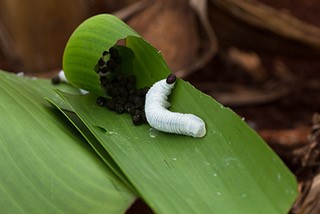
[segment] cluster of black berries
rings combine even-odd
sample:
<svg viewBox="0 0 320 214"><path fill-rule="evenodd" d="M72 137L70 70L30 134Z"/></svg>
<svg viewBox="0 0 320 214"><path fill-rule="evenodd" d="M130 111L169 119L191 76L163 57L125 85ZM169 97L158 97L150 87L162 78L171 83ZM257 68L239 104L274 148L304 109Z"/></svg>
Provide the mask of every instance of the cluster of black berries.
<svg viewBox="0 0 320 214"><path fill-rule="evenodd" d="M107 76L111 75L111 76L115 73L115 69L121 64L121 58L120 58L118 50L112 47L108 50L110 51L104 51L101 58L98 61L96 65L95 70L100 76ZM108 55L110 55L109 59L107 61Z"/></svg>
<svg viewBox="0 0 320 214"><path fill-rule="evenodd" d="M145 100L145 95L149 89L148 87L140 89L136 89L136 77L133 75L125 75L119 71L115 71L116 68L121 62L118 51L114 48L110 48L108 52L106 50L102 56L99 60L96 67L96 71L100 76L100 81L101 85L105 88L107 95L112 99L107 99L104 97L99 97L96 102L100 106L106 106L109 110L114 111L119 114L127 112L132 116L132 120L135 125L140 125L143 123L147 123L144 110ZM108 61L105 60L107 54L110 54L110 57Z"/></svg>

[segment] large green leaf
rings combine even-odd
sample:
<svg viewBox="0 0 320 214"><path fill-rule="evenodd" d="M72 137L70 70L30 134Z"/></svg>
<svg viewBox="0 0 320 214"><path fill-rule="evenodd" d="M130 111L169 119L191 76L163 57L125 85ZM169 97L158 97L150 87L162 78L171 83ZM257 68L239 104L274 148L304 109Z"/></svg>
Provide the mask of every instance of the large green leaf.
<svg viewBox="0 0 320 214"><path fill-rule="evenodd" d="M132 72L138 77L138 86L149 86L156 81L167 76L170 71L158 51L142 39L121 21L110 15L99 15L84 22L73 34L66 48L64 56L64 69L69 81L79 87L85 88L91 91L91 95L77 96L60 93L73 110L94 135L120 168L137 191L150 207L158 213L284 213L288 211L297 195L297 186L296 179L279 158L251 128L236 114L215 101L210 97L202 93L183 80L179 80L170 98L172 111L193 113L199 116L206 122L207 134L204 138L196 139L189 137L156 132L147 125L136 127L131 123L128 115L119 115L95 104L97 94L101 94L98 75L92 69L103 51L115 44L118 39L126 38L126 44L135 54Z"/></svg>
<svg viewBox="0 0 320 214"><path fill-rule="evenodd" d="M60 105L66 107L61 99L52 89L51 83L47 80L20 77L0 71L0 150L0 201L1 213L123 213L133 201L134 197L101 160L81 136L61 114L54 109L49 107L43 96L48 97ZM75 93L76 90L62 84L59 89Z"/></svg>

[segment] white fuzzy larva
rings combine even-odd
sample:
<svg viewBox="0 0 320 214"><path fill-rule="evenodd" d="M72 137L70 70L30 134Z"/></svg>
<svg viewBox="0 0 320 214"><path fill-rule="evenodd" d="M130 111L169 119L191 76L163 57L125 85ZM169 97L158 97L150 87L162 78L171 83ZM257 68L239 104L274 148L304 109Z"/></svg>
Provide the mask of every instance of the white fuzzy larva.
<svg viewBox="0 0 320 214"><path fill-rule="evenodd" d="M167 109L170 105L168 101L168 97L175 84L176 78L174 74L170 74L167 79L164 79L157 82L150 88L146 95L145 106L145 112L147 121L151 127L164 132L180 134L191 136L197 138L203 137L206 133L206 129L204 121L200 118L192 114L188 114L172 112Z"/></svg>

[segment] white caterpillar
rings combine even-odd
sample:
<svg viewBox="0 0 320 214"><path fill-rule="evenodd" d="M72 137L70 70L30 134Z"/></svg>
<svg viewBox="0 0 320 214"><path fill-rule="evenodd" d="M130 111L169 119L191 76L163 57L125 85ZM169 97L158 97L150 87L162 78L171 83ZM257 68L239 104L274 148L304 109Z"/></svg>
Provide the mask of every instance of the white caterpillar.
<svg viewBox="0 0 320 214"><path fill-rule="evenodd" d="M206 129L204 121L200 118L192 114L187 114L172 112L167 109L171 104L167 100L174 86L176 81L176 77L174 74L170 74L167 78L159 81L154 84L149 90L146 95L145 106L145 112L147 121L151 127L164 132L180 134L191 136L196 138L203 137L206 133Z"/></svg>

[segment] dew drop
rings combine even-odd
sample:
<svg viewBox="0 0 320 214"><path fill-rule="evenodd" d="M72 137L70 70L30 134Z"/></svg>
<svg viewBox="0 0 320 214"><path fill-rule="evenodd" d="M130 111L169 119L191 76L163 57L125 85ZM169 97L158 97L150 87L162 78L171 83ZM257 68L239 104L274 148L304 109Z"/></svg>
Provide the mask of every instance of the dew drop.
<svg viewBox="0 0 320 214"><path fill-rule="evenodd" d="M286 195L287 194L293 195L294 193L295 192L291 189L286 189L285 193L286 191Z"/></svg>
<svg viewBox="0 0 320 214"><path fill-rule="evenodd" d="M221 191L220 193L218 190L217 195L221 195Z"/></svg>
<svg viewBox="0 0 320 214"><path fill-rule="evenodd" d="M173 161L176 161L177 159L178 158L173 158Z"/></svg>
<svg viewBox="0 0 320 214"><path fill-rule="evenodd" d="M217 173L214 173L213 176L216 177L217 175Z"/></svg>
<svg viewBox="0 0 320 214"><path fill-rule="evenodd" d="M158 136L159 132L159 131L153 128L150 128L149 131L149 136L152 138L154 138Z"/></svg>
<svg viewBox="0 0 320 214"><path fill-rule="evenodd" d="M116 132L111 131L107 133L110 135L116 135L118 133Z"/></svg>
<svg viewBox="0 0 320 214"><path fill-rule="evenodd" d="M277 178L280 182L281 178L281 174L278 173L277 176Z"/></svg>

